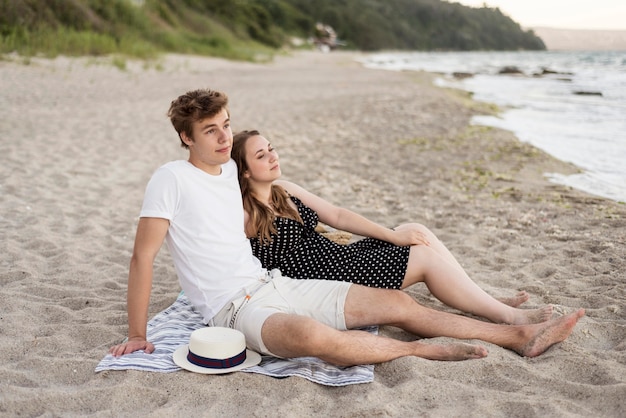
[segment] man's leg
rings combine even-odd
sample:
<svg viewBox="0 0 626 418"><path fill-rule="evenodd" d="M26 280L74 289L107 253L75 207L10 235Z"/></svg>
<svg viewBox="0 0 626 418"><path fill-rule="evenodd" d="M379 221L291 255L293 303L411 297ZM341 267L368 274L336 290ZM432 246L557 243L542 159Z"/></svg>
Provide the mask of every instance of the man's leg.
<svg viewBox="0 0 626 418"><path fill-rule="evenodd" d="M584 310L580 309L572 314L538 324L520 325L507 325L488 323L463 316L439 311L421 306L407 294L395 290L377 289L353 285L348 292L345 304L345 314L347 328L356 328L373 324L396 326L421 337L436 337L443 336L464 339L478 339L510 349L521 355L531 357L540 355L551 346L566 339L570 334L578 320L584 315Z"/></svg>
<svg viewBox="0 0 626 418"><path fill-rule="evenodd" d="M275 355L286 358L309 356L317 357L330 363L342 366L379 363L405 356L416 356L436 360L463 360L481 358L487 355L487 351L484 347L462 343L455 343L443 345L429 344L422 341L404 342L358 330L340 331L307 317L296 315L278 313L270 316L264 323L262 329L262 339L268 350Z"/></svg>
<svg viewBox="0 0 626 418"><path fill-rule="evenodd" d="M429 344L422 341L405 342L375 335L366 331L350 330L346 331L345 312L345 301L350 289L353 285L349 283L323 280L294 280L274 274L272 281L253 294L247 302L237 301L233 306L240 304L241 308L226 310L216 316L218 320L228 323L231 319L234 310L238 311L235 322L235 328L245 333L248 346L259 352L286 358L309 356L314 356L334 364L346 366L350 365L378 363L409 355L440 360L462 360L485 357L488 351L483 347L462 343L441 345Z"/></svg>

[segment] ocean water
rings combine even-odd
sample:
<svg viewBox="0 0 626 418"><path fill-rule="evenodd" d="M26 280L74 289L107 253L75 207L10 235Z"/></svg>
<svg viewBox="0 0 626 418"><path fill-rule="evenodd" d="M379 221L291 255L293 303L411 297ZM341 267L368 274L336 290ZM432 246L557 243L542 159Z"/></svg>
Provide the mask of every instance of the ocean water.
<svg viewBox="0 0 626 418"><path fill-rule="evenodd" d="M395 70L422 70L441 74L434 82L438 85L472 91L474 99L498 105L502 111L498 116L475 116L471 123L496 127L512 131L520 140L530 143L561 160L572 163L581 169L583 173L567 176L557 173L545 173L550 180L600 196L626 203L626 51L542 51L538 52L432 52L384 53L371 55L361 61L367 67ZM517 67L523 74L513 75L498 74L503 67ZM454 72L474 74L472 77L460 79L453 76Z"/></svg>

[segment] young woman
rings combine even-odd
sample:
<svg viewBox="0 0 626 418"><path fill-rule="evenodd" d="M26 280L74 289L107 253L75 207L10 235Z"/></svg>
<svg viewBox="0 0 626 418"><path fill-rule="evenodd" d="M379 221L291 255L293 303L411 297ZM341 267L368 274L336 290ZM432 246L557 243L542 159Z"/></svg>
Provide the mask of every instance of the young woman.
<svg viewBox="0 0 626 418"><path fill-rule="evenodd" d="M232 157L237 164L245 212L245 229L255 255L267 269L279 268L285 276L301 279L321 278L345 281L381 288L403 289L418 282L424 282L432 294L448 306L486 318L496 323L519 324L539 323L548 320L552 314L552 306L536 309L518 309L529 297L525 291L513 297L498 300L486 293L470 278L451 253L427 227L416 223L401 225L393 229L388 229L344 208L337 207L293 183L280 180L281 172L278 155L268 140L256 130L239 132L234 137ZM368 237L345 246L334 242L314 230L318 221L337 229Z"/></svg>

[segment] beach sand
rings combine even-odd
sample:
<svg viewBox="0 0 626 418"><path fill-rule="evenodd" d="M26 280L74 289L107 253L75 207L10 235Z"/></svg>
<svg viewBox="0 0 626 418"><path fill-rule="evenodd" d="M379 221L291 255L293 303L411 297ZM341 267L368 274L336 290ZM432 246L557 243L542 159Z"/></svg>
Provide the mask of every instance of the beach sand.
<svg viewBox="0 0 626 418"><path fill-rule="evenodd" d="M218 59L168 55L157 66L129 61L126 71L90 58L33 59L26 65L18 58L0 61L0 395L0 416L330 416L345 417L396 416L617 417L626 414L626 208L620 204L554 184L543 178L546 172L572 173L577 170L516 139L510 132L468 125L471 115L489 110L489 106L474 103L466 93L433 87L430 74L369 70L354 61L360 54L300 52L264 64L238 63ZM297 182L330 201L352 209L386 226L418 221L430 227L452 251L476 282L494 296L510 296L523 289L531 295L527 308L553 303L557 316L583 306L587 310L570 337L537 358L524 358L506 349L478 341L489 350L488 358L462 362L437 362L407 357L376 366L374 383L335 388L322 386L301 378L277 379L249 372L210 377L183 371L168 374L131 371L93 372L111 345L121 342L127 333L125 302L128 266L145 185L160 164L187 156L165 114L172 99L188 90L206 86L229 93L234 130L259 128L279 150L284 177ZM156 261L150 316L172 304L180 290L170 258L165 247ZM407 290L423 304L450 311L431 296L422 284ZM408 340L416 337L385 326L380 333Z"/></svg>

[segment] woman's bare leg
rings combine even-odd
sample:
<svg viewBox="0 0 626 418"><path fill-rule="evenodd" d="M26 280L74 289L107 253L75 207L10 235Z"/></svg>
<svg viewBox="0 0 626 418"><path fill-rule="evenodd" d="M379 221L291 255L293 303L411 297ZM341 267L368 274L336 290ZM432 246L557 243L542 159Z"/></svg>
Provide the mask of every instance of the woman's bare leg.
<svg viewBox="0 0 626 418"><path fill-rule="evenodd" d="M519 291L516 295L508 297L497 297L496 299L502 303L509 306L514 307L518 307L524 303L529 300L529 294L525 291Z"/></svg>
<svg viewBox="0 0 626 418"><path fill-rule="evenodd" d="M449 251L427 228L423 227L423 232L428 238L430 245L417 245L411 247L407 269L402 289L418 282L424 282L432 294L445 304L456 309L483 317L497 323L518 324L526 324L543 322L551 318L552 312L552 306L548 306L537 309L521 309L515 308L528 299L528 295L524 292L520 292L515 297L507 299L508 304L491 296L478 286L468 275Z"/></svg>

